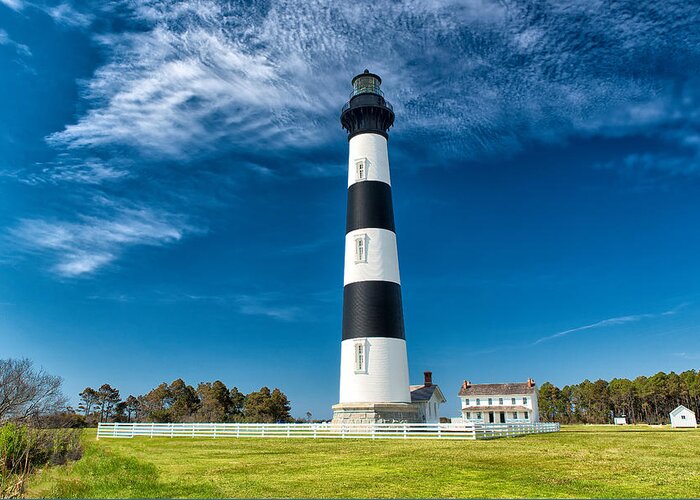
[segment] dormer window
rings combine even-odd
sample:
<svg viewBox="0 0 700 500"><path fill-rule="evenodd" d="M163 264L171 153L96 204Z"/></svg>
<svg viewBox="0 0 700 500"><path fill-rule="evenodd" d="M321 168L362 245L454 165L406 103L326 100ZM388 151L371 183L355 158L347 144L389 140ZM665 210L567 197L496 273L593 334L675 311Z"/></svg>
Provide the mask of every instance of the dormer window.
<svg viewBox="0 0 700 500"><path fill-rule="evenodd" d="M367 179L367 166L368 162L366 158L361 158L356 160L355 161L355 165L356 181L361 181Z"/></svg>
<svg viewBox="0 0 700 500"><path fill-rule="evenodd" d="M366 373L367 360L366 343L364 342L357 342L354 346L355 369L355 373Z"/></svg>
<svg viewBox="0 0 700 500"><path fill-rule="evenodd" d="M355 236L355 263L367 263L367 253L368 239L367 234L363 234Z"/></svg>

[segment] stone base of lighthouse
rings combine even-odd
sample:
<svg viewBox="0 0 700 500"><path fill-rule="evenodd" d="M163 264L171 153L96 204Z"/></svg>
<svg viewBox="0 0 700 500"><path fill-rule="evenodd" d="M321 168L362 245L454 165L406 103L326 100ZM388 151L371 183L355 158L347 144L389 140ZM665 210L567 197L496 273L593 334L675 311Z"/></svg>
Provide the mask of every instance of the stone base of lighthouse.
<svg viewBox="0 0 700 500"><path fill-rule="evenodd" d="M332 424L358 424L381 423L417 423L421 421L418 407L410 403L340 403L332 407L334 412Z"/></svg>

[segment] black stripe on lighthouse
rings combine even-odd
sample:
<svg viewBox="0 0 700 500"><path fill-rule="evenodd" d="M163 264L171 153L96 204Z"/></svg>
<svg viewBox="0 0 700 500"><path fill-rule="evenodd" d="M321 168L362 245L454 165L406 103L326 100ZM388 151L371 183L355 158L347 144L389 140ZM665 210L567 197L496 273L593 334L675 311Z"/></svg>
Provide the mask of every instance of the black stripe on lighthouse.
<svg viewBox="0 0 700 500"><path fill-rule="evenodd" d="M391 186L383 181L363 181L353 183L348 189L348 206L346 226L346 234L357 229L370 228L386 229L395 232Z"/></svg>
<svg viewBox="0 0 700 500"><path fill-rule="evenodd" d="M402 309L401 288L399 284L385 281L362 281L347 284L344 289L342 340L371 337L386 337L404 339L404 325Z"/></svg>

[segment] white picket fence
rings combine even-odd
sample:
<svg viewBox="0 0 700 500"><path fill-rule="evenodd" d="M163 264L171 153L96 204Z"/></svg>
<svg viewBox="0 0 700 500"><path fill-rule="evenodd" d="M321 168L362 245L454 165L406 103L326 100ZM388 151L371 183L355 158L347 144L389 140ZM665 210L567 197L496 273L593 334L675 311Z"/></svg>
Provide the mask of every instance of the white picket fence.
<svg viewBox="0 0 700 500"><path fill-rule="evenodd" d="M99 423L97 438L170 437L184 437L241 438L247 437L264 438L342 438L385 439L453 439L470 440L520 436L528 434L558 432L560 428L558 423L517 423L495 424L461 423L437 424L405 423L350 424L314 423L265 424L260 423Z"/></svg>

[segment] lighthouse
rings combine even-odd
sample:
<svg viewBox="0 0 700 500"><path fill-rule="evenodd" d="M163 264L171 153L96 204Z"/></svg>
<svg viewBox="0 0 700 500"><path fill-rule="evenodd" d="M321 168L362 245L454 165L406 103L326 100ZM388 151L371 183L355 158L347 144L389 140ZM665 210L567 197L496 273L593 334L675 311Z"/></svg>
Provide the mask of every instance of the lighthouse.
<svg viewBox="0 0 700 500"><path fill-rule="evenodd" d="M347 210L345 243L344 288L339 403L333 406L335 422L369 423L374 422L413 422L418 418L416 406L411 404L398 257L388 153L388 132L395 118L392 106L384 97L379 76L366 70L352 79L352 92L349 100L342 109L340 120L343 128L347 131L349 144Z"/></svg>

